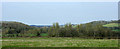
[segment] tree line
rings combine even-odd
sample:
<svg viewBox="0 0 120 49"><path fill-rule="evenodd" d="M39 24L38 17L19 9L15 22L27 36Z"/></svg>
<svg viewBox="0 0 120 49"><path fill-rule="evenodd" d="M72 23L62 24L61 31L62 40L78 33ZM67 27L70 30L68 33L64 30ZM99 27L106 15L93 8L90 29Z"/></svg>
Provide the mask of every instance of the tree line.
<svg viewBox="0 0 120 49"><path fill-rule="evenodd" d="M114 39L118 38L120 34L119 31L113 31L109 28L107 28L103 27L104 24L108 24L110 22L102 21L94 21L96 22L92 22L83 24L79 24L73 25L70 23L65 24L64 26L60 26L59 23L55 22L57 23L52 23L54 24L50 27L44 27L42 28L29 26L25 24L17 22L8 22L10 23L3 22L2 25L1 30L2 28L2 37L72 37L87 38L102 39L106 38L107 39ZM117 21L112 21L115 22Z"/></svg>

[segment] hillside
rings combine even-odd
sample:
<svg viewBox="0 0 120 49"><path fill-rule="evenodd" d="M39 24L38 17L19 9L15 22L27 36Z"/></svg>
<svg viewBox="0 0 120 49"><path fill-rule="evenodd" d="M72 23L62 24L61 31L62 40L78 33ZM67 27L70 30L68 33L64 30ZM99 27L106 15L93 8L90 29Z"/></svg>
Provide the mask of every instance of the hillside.
<svg viewBox="0 0 120 49"><path fill-rule="evenodd" d="M9 28L10 29L27 29L32 28L28 25L24 24L20 22L8 21L3 21L2 24L2 28L5 29ZM0 22L0 24L1 24L1 23Z"/></svg>
<svg viewBox="0 0 120 49"><path fill-rule="evenodd" d="M29 30L30 29L34 28L28 25L24 24L20 22L14 22L14 21L2 21L2 25L0 26L0 28L2 28L2 34L3 34L3 36L7 34L19 34L19 33L23 33L25 31ZM0 24L1 24L1 23Z"/></svg>
<svg viewBox="0 0 120 49"><path fill-rule="evenodd" d="M119 23L111 23L103 25L105 27L119 27L118 24Z"/></svg>
<svg viewBox="0 0 120 49"><path fill-rule="evenodd" d="M103 25L105 28L109 28L113 31L120 31L119 23L111 23Z"/></svg>
<svg viewBox="0 0 120 49"><path fill-rule="evenodd" d="M84 26L86 26L86 24L91 24L92 26L101 25L109 24L111 22L109 21L92 21L92 22L81 24ZM74 25L73 28L76 28L77 26L78 25Z"/></svg>

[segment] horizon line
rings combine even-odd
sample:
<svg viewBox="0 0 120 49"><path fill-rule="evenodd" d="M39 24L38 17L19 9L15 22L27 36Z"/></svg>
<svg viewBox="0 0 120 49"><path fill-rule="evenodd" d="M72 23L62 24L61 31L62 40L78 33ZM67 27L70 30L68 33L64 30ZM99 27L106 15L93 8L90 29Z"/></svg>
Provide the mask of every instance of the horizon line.
<svg viewBox="0 0 120 49"><path fill-rule="evenodd" d="M64 25L68 23L75 24L83 24L95 21L113 21L111 20L91 20L93 21L89 21L78 23L73 23L69 22L62 24L60 24L58 21L59 25L63 25ZM29 25L54 25L52 24L57 22L54 22L50 24L31 24L20 21L11 21L12 22L18 22L23 23ZM118 19L113 19L116 20L120 20ZM0 22L3 22L3 20L1 21ZM8 20L6 20L6 21L7 21ZM4 21L5 21L5 20L4 20ZM10 21L9 21L9 22L10 22Z"/></svg>

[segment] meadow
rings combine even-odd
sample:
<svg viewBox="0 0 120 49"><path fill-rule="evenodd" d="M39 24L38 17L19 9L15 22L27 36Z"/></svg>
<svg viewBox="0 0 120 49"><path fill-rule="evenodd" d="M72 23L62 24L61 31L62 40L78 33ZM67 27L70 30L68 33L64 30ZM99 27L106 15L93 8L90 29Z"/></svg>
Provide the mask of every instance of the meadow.
<svg viewBox="0 0 120 49"><path fill-rule="evenodd" d="M70 38L66 37L63 38L59 37L49 37L51 38L44 37L40 38L42 37L37 38L39 37L35 38L22 38L16 37L18 38L3 38L2 41L2 47L118 47L118 40L116 39L87 39L75 38L71 38L69 37Z"/></svg>

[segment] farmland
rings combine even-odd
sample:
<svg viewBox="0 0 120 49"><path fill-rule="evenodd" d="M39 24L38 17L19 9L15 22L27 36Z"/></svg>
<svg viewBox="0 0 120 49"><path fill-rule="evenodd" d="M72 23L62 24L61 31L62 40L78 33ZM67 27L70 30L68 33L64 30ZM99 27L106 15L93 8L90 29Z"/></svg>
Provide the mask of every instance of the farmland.
<svg viewBox="0 0 120 49"><path fill-rule="evenodd" d="M87 39L73 38L64 37L64 38L59 37L55 38L57 37L51 37L49 38L45 37L39 38L41 37L33 38L22 38L16 37L18 38L3 38L2 41L3 39L2 43L2 47L118 47L118 40L116 39Z"/></svg>
<svg viewBox="0 0 120 49"><path fill-rule="evenodd" d="M118 23L109 23L111 24L102 25L105 27L119 27Z"/></svg>

